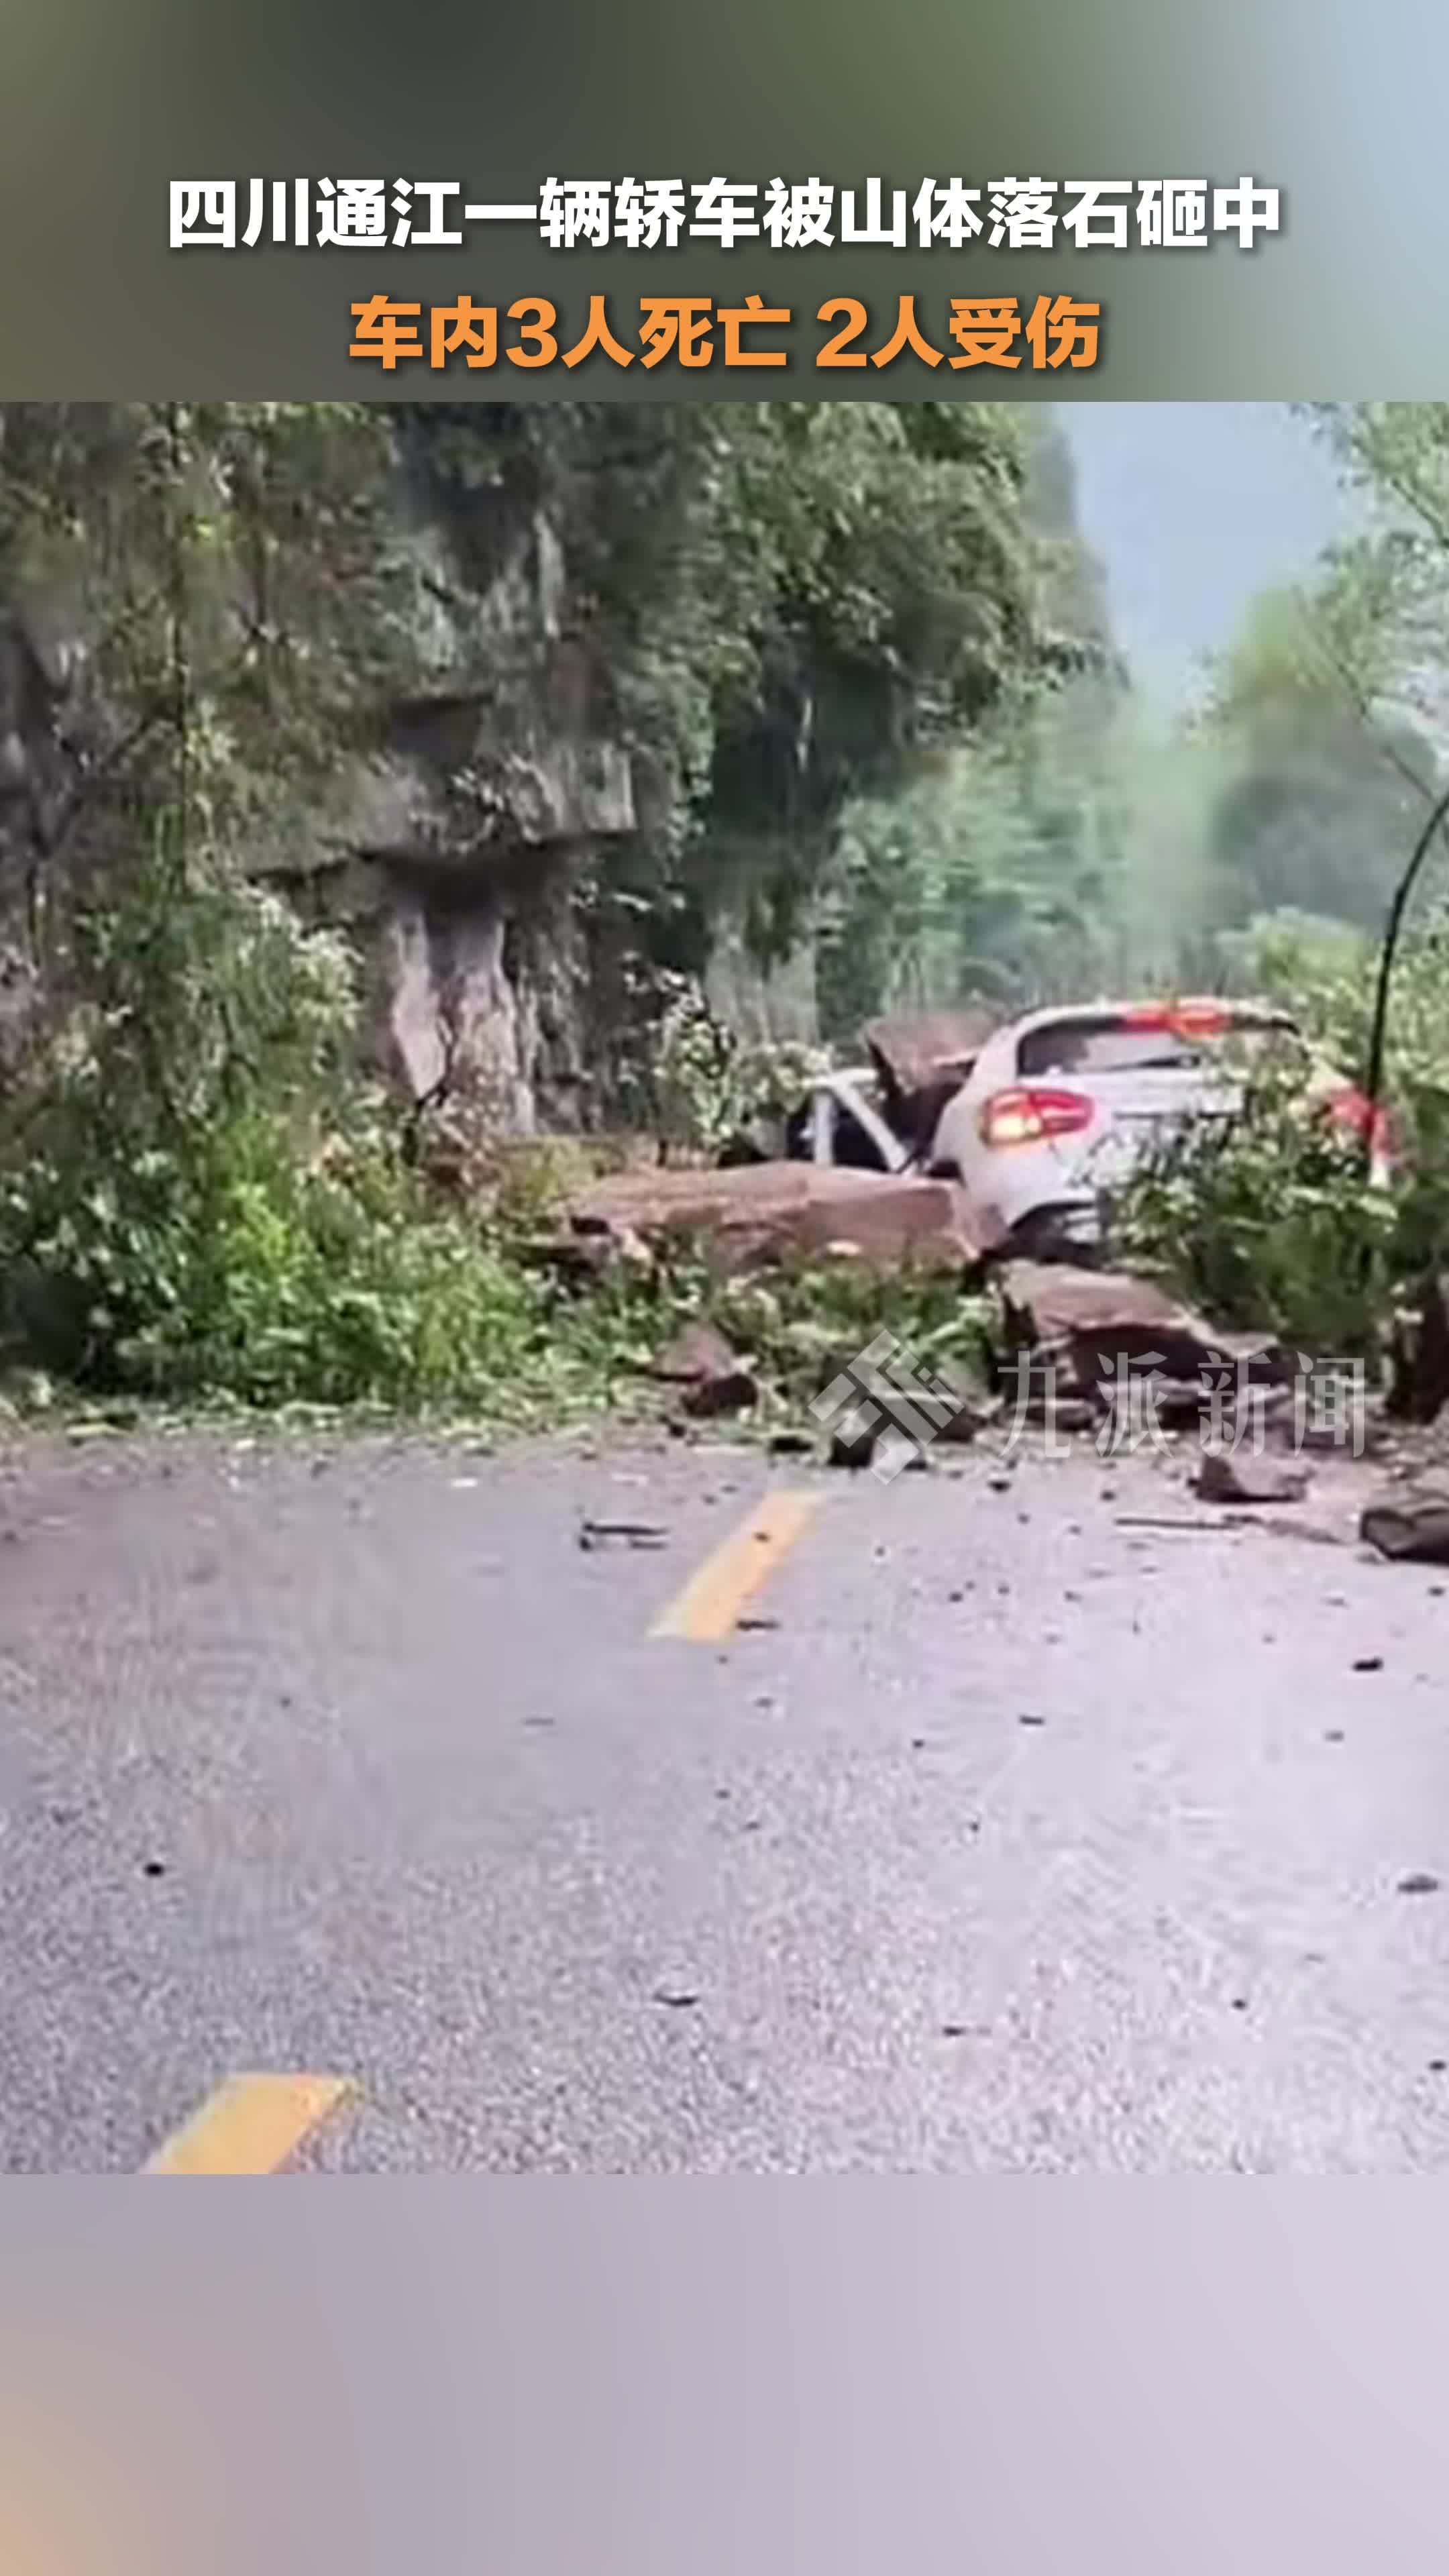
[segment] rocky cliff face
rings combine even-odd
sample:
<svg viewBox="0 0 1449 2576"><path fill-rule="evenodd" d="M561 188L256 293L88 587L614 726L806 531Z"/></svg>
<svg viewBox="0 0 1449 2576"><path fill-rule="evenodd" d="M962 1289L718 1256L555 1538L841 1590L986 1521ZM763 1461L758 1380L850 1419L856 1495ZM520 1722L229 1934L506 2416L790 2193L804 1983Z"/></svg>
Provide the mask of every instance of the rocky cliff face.
<svg viewBox="0 0 1449 2576"><path fill-rule="evenodd" d="M84 685L84 638L62 599L21 595L0 607L0 1069L14 1062L24 1046L40 1002L42 985L42 927L47 863L64 838L75 783L75 765L67 740L66 715Z"/></svg>
<svg viewBox="0 0 1449 2576"><path fill-rule="evenodd" d="M371 959L377 1049L386 1069L417 1100L443 1092L471 1102L509 1133L587 1120L593 963L573 899L583 868L635 828L629 759L617 744L538 733L529 749L500 746L477 697L442 697L395 712L389 747L355 779L342 823L330 822L299 859L277 859L270 870L310 915L347 925Z"/></svg>
<svg viewBox="0 0 1449 2576"><path fill-rule="evenodd" d="M601 977L574 900L584 871L637 830L630 756L609 731L602 680L569 632L568 567L547 516L537 509L505 517L481 583L448 521L419 516L412 532L432 618L418 656L426 684L385 711L380 750L345 779L336 807L302 849L273 854L267 869L312 916L348 925L371 959L377 1052L386 1070L417 1100L444 1095L472 1107L506 1134L589 1123L599 1106L591 1077Z"/></svg>
<svg viewBox="0 0 1449 2576"><path fill-rule="evenodd" d="M708 973L733 1016L800 1034L808 974L766 986L753 961L809 939L846 802L891 793L925 751L972 735L1018 688L1076 668L1081 655L1042 625L1039 551L1024 517L1020 435L992 404L591 403L0 405L0 1034L25 1017L27 977L63 993L75 888L89 872L144 858L153 828L179 857L178 812L213 794L234 850L314 915L362 930L374 966L378 1052L414 1096L471 1094L502 1127L592 1123L622 1105L620 1038L640 1034L627 991L629 965Z"/></svg>
<svg viewBox="0 0 1449 2576"><path fill-rule="evenodd" d="M602 679L570 633L569 569L545 512L501 502L484 556L415 495L404 501L427 623L412 654L419 685L379 711L378 749L335 779L325 811L310 815L256 863L309 917L349 927L370 964L375 1053L389 1075L417 1100L447 1092L508 1133L588 1124L597 1113L598 1016L618 1003L575 901L584 872L637 831L631 759L610 731ZM87 624L61 593L12 596L0 610L0 1059L24 1043L44 973L43 906L61 868L75 875L103 851L105 825L89 817L78 831L69 812L96 727L90 723Z"/></svg>

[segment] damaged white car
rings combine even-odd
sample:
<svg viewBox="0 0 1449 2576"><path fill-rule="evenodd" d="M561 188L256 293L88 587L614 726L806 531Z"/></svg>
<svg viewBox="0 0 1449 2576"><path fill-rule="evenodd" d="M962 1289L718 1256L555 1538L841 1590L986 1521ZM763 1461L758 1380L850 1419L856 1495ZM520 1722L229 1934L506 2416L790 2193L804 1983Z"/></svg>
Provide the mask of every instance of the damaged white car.
<svg viewBox="0 0 1449 2576"><path fill-rule="evenodd" d="M1234 1116L1242 1106L1244 1066L1267 1054L1302 1067L1305 1098L1314 1108L1361 1136L1372 1131L1374 1176L1384 1178L1392 1153L1387 1122L1342 1075L1314 1061L1292 1016L1266 1003L1205 998L1163 1002L1113 1003L1036 1010L996 1032L980 1050L968 1077L940 1115L928 1166L965 1184L984 1247L1079 1258L1104 1242L1114 1194L1144 1159L1190 1123Z"/></svg>

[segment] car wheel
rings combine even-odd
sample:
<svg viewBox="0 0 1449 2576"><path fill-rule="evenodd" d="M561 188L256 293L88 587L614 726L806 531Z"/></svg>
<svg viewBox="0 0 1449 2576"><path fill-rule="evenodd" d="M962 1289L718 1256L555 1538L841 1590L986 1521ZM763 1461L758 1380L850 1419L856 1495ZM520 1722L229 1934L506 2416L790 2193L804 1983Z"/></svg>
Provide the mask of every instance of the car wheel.
<svg viewBox="0 0 1449 2576"><path fill-rule="evenodd" d="M1011 1235L1011 1249L1020 1257L1041 1262L1069 1264L1085 1268L1104 1267L1108 1254L1105 1224L1098 1210L1069 1207L1041 1209L1021 1221Z"/></svg>

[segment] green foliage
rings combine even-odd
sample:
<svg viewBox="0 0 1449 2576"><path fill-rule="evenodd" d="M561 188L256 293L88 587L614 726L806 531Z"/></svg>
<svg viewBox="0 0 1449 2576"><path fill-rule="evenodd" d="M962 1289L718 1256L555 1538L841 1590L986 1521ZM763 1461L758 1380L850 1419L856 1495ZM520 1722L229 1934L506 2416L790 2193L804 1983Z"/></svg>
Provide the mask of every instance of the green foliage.
<svg viewBox="0 0 1449 2576"><path fill-rule="evenodd" d="M121 835L160 800L256 859L310 807L375 715L381 689L411 666L416 573L388 510L391 441L386 415L359 404L14 405L6 409L0 459L0 583L6 603L52 630L68 693L70 789L39 827L48 860L69 852L85 824L102 812Z"/></svg>
<svg viewBox="0 0 1449 2576"><path fill-rule="evenodd" d="M1309 589L1271 591L1258 599L1217 674L1208 724L1224 755L1225 775L1211 815L1211 843L1219 923L1234 924L1256 909L1313 911L1377 929L1434 790L1433 749L1395 692L1391 636L1386 623L1381 568L1359 545L1341 551Z"/></svg>
<svg viewBox="0 0 1449 2576"><path fill-rule="evenodd" d="M311 830L341 762L376 723L382 694L416 658L416 573L385 506L392 430L360 406L22 406L8 414L0 477L0 566L12 604L41 600L86 642L86 684L72 691L71 788L55 815L36 824L45 875L46 1016L0 1122L0 1320L11 1359L40 1361L83 1386L155 1396L385 1403L413 1408L486 1400L506 1410L545 1337L539 1288L466 1220L432 1205L406 1160L394 1117L359 1086L355 963L249 875L305 813Z"/></svg>
<svg viewBox="0 0 1449 2576"><path fill-rule="evenodd" d="M1305 406L1337 459L1365 522L1363 532L1333 556L1326 589L1340 642L1336 659L1356 666L1359 694L1370 702L1390 696L1433 713L1441 697L1449 621L1446 611L1445 559L1449 546L1449 406L1442 403L1375 402Z"/></svg>
<svg viewBox="0 0 1449 2576"><path fill-rule="evenodd" d="M1301 1096L1282 1076L1257 1081L1241 1118L1223 1133L1205 1125L1160 1152L1124 1191L1113 1232L1123 1265L1157 1270L1217 1324L1276 1332L1290 1348L1347 1358L1373 1351L1385 1317L1384 1300L1396 1266L1398 1210L1392 1198L1370 1187L1357 1144L1305 1115Z"/></svg>
<svg viewBox="0 0 1449 2576"><path fill-rule="evenodd" d="M1144 983L1211 984L1253 922L1270 913L1321 916L1376 934L1437 782L1449 640L1449 406L1330 406L1319 416L1361 501L1362 527L1302 584L1265 593L1213 674L1205 707L1171 726L1153 725L1125 687L1115 684L1102 588L1077 534L1069 459L1049 433L1025 446L1022 509L1041 536L1037 573L1049 612L1096 649L1093 669L1047 695L1009 685L938 762L862 794L858 780L834 839L823 884L821 990L828 1027L843 1038L880 1005L948 1004L973 993L1012 1006Z"/></svg>
<svg viewBox="0 0 1449 2576"><path fill-rule="evenodd" d="M952 1278L930 1271L881 1284L845 1265L785 1269L765 1279L719 1281L702 1251L683 1250L640 1281L628 1275L579 1301L560 1295L519 1259L519 1240L551 1206L560 1176L521 1156L488 1224L438 1200L405 1159L396 1115L357 1085L351 1055L356 995L350 958L334 938L302 928L287 907L183 842L174 824L79 928L77 960L85 995L56 1032L0 1132L0 1355L98 1394L189 1403L224 1396L247 1406L360 1405L516 1423L560 1420L638 1386L637 1369L684 1316L711 1314L755 1361L770 1388L766 1419L797 1409L818 1387L823 1360L846 1360L889 1317L921 1361L975 1354L979 1318ZM702 1004L687 984L671 994L681 1089L698 1126L769 1100L794 1102L805 1062L727 1040L717 1069L699 1055Z"/></svg>
<svg viewBox="0 0 1449 2576"><path fill-rule="evenodd" d="M753 1370L762 1398L748 1425L758 1434L787 1423L807 1426L809 1405L820 1390L885 1328L895 1335L915 1366L982 1382L990 1378L997 1318L992 1300L965 1292L955 1266L910 1261L882 1276L854 1259L786 1260L723 1275L707 1241L681 1236L663 1246L649 1271L613 1280L591 1294L567 1329L565 1343L575 1354L586 1345L600 1376L618 1384L653 1360L683 1324L701 1319L715 1325Z"/></svg>
<svg viewBox="0 0 1449 2576"><path fill-rule="evenodd" d="M774 1126L795 1109L829 1058L821 1049L785 1041L747 1040L716 1016L695 979L663 972L653 980L658 1015L645 1037L647 1072L639 1086L662 1141L715 1157L762 1122Z"/></svg>
<svg viewBox="0 0 1449 2576"><path fill-rule="evenodd" d="M560 1315L508 1249L527 1189L488 1228L428 1196L383 1105L358 1086L355 962L256 885L293 872L390 708L446 686L475 690L500 759L533 748L562 665L583 676L589 720L633 752L641 829L602 875L642 964L653 1093L679 1140L714 1150L759 1111L790 1107L815 1065L808 1053L745 1044L713 1023L692 980L727 882L760 949L783 942L808 904L843 798L891 782L1045 668L1035 549L1022 513L1023 441L1009 410L976 405L394 406L157 403L12 407L0 452L0 578L9 607L59 629L54 671L66 727L58 796L34 796L35 916L46 1008L35 1046L0 1115L0 1317L10 1352L111 1392L430 1405L554 1400L611 1368L625 1314ZM517 593L517 530L562 550L564 582L548 612ZM443 786L483 829L483 784L466 767Z"/></svg>
<svg viewBox="0 0 1449 2576"><path fill-rule="evenodd" d="M351 1081L354 998L350 959L331 937L302 930L284 904L190 855L184 872L174 827L116 897L80 924L85 997L57 1032L10 1111L0 1159L0 1269L8 1284L6 1328L12 1358L37 1357L83 1385L182 1398L224 1392L250 1403L383 1401L412 1407L482 1395L538 1323L535 1293L460 1220L438 1215L403 1162L394 1125Z"/></svg>
<svg viewBox="0 0 1449 2576"><path fill-rule="evenodd" d="M1241 1116L1226 1130L1199 1129L1162 1151L1124 1194L1117 1227L1123 1258L1159 1269L1223 1324L1272 1328L1292 1346L1348 1355L1380 1351L1395 1300L1413 1298L1425 1275L1449 1263L1449 915L1442 912L1402 952L1390 1033L1388 1100L1399 1150L1390 1186L1371 1186L1361 1143L1308 1112L1300 1067L1255 1074ZM1292 1008L1307 1042L1307 1061L1335 1069L1347 1081L1363 1079L1377 960L1371 942L1345 943L1317 925L1261 923L1239 959L1255 990Z"/></svg>
<svg viewBox="0 0 1449 2576"><path fill-rule="evenodd" d="M963 1295L959 1273L936 1264L905 1265L884 1281L859 1263L845 1261L794 1266L727 1280L703 1299L706 1312L749 1359L781 1411L799 1415L828 1380L888 1328L898 1339L914 1368L984 1381L990 1372L995 1313L987 1298Z"/></svg>
<svg viewBox="0 0 1449 2576"><path fill-rule="evenodd" d="M687 973L702 967L708 922L722 892L740 898L752 942L762 957L778 956L806 922L837 812L848 795L901 778L925 747L968 730L1011 688L1046 669L1038 612L1038 553L1022 512L1023 438L1007 407L968 405L772 403L516 406L522 425L452 419L446 429L454 457L502 434L516 486L548 485L577 584L570 612L574 644L607 679L607 721L633 754L641 837L623 861L626 882L643 900L639 932L658 962Z"/></svg>
<svg viewBox="0 0 1449 2576"><path fill-rule="evenodd" d="M843 819L821 922L819 987L824 1025L845 1040L876 1007L935 1008L976 996L1009 1012L1040 1000L1083 999L1149 972L1163 948L1164 913L1182 939L1197 867L1194 751L1161 744L1141 725L1127 693L1099 678L1077 678L1050 695L1014 705L898 794L852 803Z"/></svg>

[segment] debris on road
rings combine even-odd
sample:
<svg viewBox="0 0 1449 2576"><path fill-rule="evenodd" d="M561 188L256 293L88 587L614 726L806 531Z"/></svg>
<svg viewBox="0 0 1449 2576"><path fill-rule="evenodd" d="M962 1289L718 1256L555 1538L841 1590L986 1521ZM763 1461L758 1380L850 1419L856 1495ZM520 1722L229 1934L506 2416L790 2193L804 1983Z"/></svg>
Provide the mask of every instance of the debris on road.
<svg viewBox="0 0 1449 2576"><path fill-rule="evenodd" d="M661 1525L631 1521L596 1521L585 1518L579 1532L579 1547L585 1551L612 1543L622 1543L637 1548L663 1548L667 1543L668 1533Z"/></svg>
<svg viewBox="0 0 1449 2576"><path fill-rule="evenodd" d="M1401 1500L1383 1499L1364 1510L1358 1530L1362 1541L1390 1560L1449 1563L1449 1494L1426 1493Z"/></svg>
<svg viewBox="0 0 1449 2576"><path fill-rule="evenodd" d="M848 1414L832 1428L828 1452L829 1464L856 1469L870 1464L879 1443L891 1433L915 1445L916 1457L906 1463L926 1464L926 1450L935 1443L968 1444L1000 1416L1001 1404L958 1368L944 1367L937 1373L936 1390L896 1383L888 1372L857 1359L850 1369L853 1399ZM834 1377L833 1367L827 1367L826 1378Z"/></svg>
<svg viewBox="0 0 1449 2576"><path fill-rule="evenodd" d="M1439 1892L1440 1882L1433 1874L1423 1871L1415 1871L1406 1874L1398 1883L1398 1892L1407 1895L1417 1895Z"/></svg>
<svg viewBox="0 0 1449 2576"><path fill-rule="evenodd" d="M1238 1527L1255 1525L1237 1516L1210 1521L1200 1518L1177 1518L1154 1515L1119 1515L1114 1515L1114 1526L1123 1529L1162 1531L1173 1531L1195 1535L1217 1533L1229 1534Z"/></svg>
<svg viewBox="0 0 1449 2576"><path fill-rule="evenodd" d="M1052 1403L1030 1396L1020 1413L1025 1427L1049 1430L1060 1435L1082 1434L1098 1428L1102 1418L1101 1405L1086 1397L1070 1395L1056 1397Z"/></svg>
<svg viewBox="0 0 1449 2576"><path fill-rule="evenodd" d="M1233 1515L1232 1526L1252 1526L1263 1529L1269 1536L1317 1545L1343 1547L1350 1542L1351 1530L1314 1522L1293 1520L1289 1521L1273 1516L1266 1520L1244 1513Z"/></svg>
<svg viewBox="0 0 1449 2576"><path fill-rule="evenodd" d="M1235 1516L1191 1521L1139 1516L1136 1528L1274 1529L1272 1506L1302 1504L1314 1477L1301 1452L1383 1445L1383 1400L1365 1394L1360 1366L1348 1406L1337 1361L1313 1408L1303 1392L1310 1361L1274 1334L1221 1327L1152 1276L1069 1261L995 1256L960 1182L930 1177L916 1155L896 1171L796 1159L620 1169L587 1183L563 1204L557 1253L564 1274L581 1243L585 1269L607 1269L612 1247L652 1265L652 1313L670 1318L656 1355L630 1354L631 1369L671 1395L664 1429L679 1439L716 1416L752 1417L736 1431L777 1456L808 1455L837 1468L963 1470L942 1453L1010 1423L1011 1437L986 1466L1010 1467L1014 1439L1044 1431L1053 1459L1107 1426L1128 1439L1140 1422L1161 1451L1177 1436L1204 1447L1192 1481L1195 1500ZM897 1136L933 1084L958 1083L982 1032L949 1013L940 1022L874 1023L867 1034ZM1439 1323L1449 1373L1449 1272L1426 1296L1415 1364L1435 1368ZM1386 1554L1449 1554L1449 1497L1445 1497L1441 1544L1367 1517L1363 1533ZM1311 1529L1300 1517L1294 1534L1350 1544L1352 1527ZM628 1543L662 1546L658 1533Z"/></svg>
<svg viewBox="0 0 1449 2576"><path fill-rule="evenodd" d="M653 1364L649 1373L661 1382L681 1388L684 1411L694 1417L705 1418L752 1407L759 1399L759 1383L721 1332L708 1322L691 1322Z"/></svg>
<svg viewBox="0 0 1449 2576"><path fill-rule="evenodd" d="M1205 1451L1193 1488L1203 1500L1216 1503L1268 1504L1301 1501L1306 1494L1311 1480L1308 1471L1286 1468L1266 1460L1242 1457L1223 1447L1210 1447Z"/></svg>
<svg viewBox="0 0 1449 2576"><path fill-rule="evenodd" d="M1078 1395L1100 1397L1124 1368L1155 1372L1166 1387L1190 1398L1193 1412L1202 1411L1213 1372L1231 1371L1236 1381L1269 1388L1283 1384L1286 1358L1274 1336L1231 1333L1213 1328L1154 1283L1127 1273L1092 1270L1065 1264L1013 1261L1001 1270L1000 1285L1007 1347L1065 1367L1069 1384Z"/></svg>

